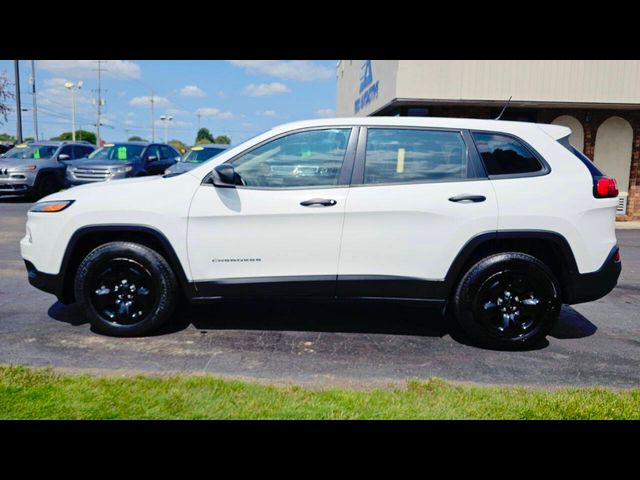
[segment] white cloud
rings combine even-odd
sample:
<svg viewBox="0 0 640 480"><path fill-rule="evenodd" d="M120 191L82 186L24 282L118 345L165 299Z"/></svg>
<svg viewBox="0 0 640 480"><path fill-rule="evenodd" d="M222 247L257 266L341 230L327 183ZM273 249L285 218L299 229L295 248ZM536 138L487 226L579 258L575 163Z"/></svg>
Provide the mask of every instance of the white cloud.
<svg viewBox="0 0 640 480"><path fill-rule="evenodd" d="M277 94L285 93L290 91L286 85L278 82L273 82L268 84L265 83L257 85L252 83L245 87L244 94L250 96L267 96Z"/></svg>
<svg viewBox="0 0 640 480"><path fill-rule="evenodd" d="M225 96L225 95L224 91L220 90L216 92L216 95L221 98L224 98Z"/></svg>
<svg viewBox="0 0 640 480"><path fill-rule="evenodd" d="M282 79L301 81L310 81L333 78L334 73L334 69L306 60L289 61L267 60L229 60L233 65L245 68L250 74L262 74Z"/></svg>
<svg viewBox="0 0 640 480"><path fill-rule="evenodd" d="M134 106L151 106L151 96L140 96L132 98L129 102L129 105ZM154 104L159 107L168 106L170 105L170 101L165 97L157 96L153 96Z"/></svg>
<svg viewBox="0 0 640 480"><path fill-rule="evenodd" d="M167 127L168 131L170 131L172 127L179 128L185 128L192 127L194 123L185 121L173 119L172 121L167 122ZM165 125L163 121L159 119L156 119L154 123L156 127L164 128Z"/></svg>
<svg viewBox="0 0 640 480"><path fill-rule="evenodd" d="M230 112L223 112L216 108L208 107L198 108L195 113L205 117L214 117L220 119L228 119L233 118L233 114Z"/></svg>
<svg viewBox="0 0 640 480"><path fill-rule="evenodd" d="M315 112L315 115L319 117L327 118L336 116L335 115L335 111L334 110L330 108L325 108L327 109L320 109Z"/></svg>
<svg viewBox="0 0 640 480"><path fill-rule="evenodd" d="M180 90L180 95L186 97L202 97L206 96L205 92L197 86L195 85L187 85Z"/></svg>
<svg viewBox="0 0 640 480"><path fill-rule="evenodd" d="M65 75L80 78L97 78L97 73L95 70L99 64L94 60L38 60L37 67L55 74ZM102 63L101 68L105 68L102 73L103 78L122 79L139 79L141 76L141 70L138 64L125 60L109 60Z"/></svg>
<svg viewBox="0 0 640 480"><path fill-rule="evenodd" d="M258 112L256 113L260 116L276 117L276 112L272 110L267 110Z"/></svg>
<svg viewBox="0 0 640 480"><path fill-rule="evenodd" d="M191 115L193 114L189 111L175 108L170 108L166 109L166 114L174 116L186 116Z"/></svg>

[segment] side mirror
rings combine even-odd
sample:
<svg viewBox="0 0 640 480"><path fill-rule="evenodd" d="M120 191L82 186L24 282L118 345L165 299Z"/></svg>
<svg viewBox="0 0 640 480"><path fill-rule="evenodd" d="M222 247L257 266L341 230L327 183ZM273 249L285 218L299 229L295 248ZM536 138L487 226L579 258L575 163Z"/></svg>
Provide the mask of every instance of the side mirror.
<svg viewBox="0 0 640 480"><path fill-rule="evenodd" d="M70 155L66 154L62 154L58 155L58 160L60 161L69 160L71 158Z"/></svg>
<svg viewBox="0 0 640 480"><path fill-rule="evenodd" d="M211 174L211 182L214 186L224 188L235 188L236 184L237 184L236 180L237 174L236 174L233 166L229 164L222 164L215 167Z"/></svg>
<svg viewBox="0 0 640 480"><path fill-rule="evenodd" d="M153 162L158 160L158 156L154 155L151 155L147 157L147 162Z"/></svg>

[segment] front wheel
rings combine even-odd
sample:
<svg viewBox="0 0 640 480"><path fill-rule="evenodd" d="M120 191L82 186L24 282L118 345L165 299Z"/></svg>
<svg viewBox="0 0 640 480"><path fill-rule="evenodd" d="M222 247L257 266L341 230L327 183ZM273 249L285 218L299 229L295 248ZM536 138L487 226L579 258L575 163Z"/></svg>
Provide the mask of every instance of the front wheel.
<svg viewBox="0 0 640 480"><path fill-rule="evenodd" d="M143 245L127 242L111 242L100 246L89 253L79 266L74 285L76 298L85 315L96 330L107 335L125 337L149 334L168 321L175 307L177 294L177 283L174 273L165 259L157 252Z"/></svg>
<svg viewBox="0 0 640 480"><path fill-rule="evenodd" d="M508 252L492 255L481 260L471 267L459 282L454 297L454 314L462 329L481 345L493 348L529 348L538 345L555 325L559 315L561 304L560 289L557 279L546 265L535 257L517 252Z"/></svg>

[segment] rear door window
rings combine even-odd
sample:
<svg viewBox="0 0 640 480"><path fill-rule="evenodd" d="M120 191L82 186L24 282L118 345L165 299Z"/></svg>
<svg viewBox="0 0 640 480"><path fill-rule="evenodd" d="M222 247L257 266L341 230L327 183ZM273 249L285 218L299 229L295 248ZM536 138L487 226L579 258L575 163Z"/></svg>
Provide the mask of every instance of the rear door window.
<svg viewBox="0 0 640 480"><path fill-rule="evenodd" d="M486 168L488 175L492 176L499 175L515 175L540 172L544 170L544 167L532 152L523 143L512 137L505 135L490 133L472 132L473 138Z"/></svg>
<svg viewBox="0 0 640 480"><path fill-rule="evenodd" d="M364 184L399 183L413 183L462 180L476 177L469 165L469 158L465 142L460 131L445 131L416 129L369 128L367 136L364 175Z"/></svg>

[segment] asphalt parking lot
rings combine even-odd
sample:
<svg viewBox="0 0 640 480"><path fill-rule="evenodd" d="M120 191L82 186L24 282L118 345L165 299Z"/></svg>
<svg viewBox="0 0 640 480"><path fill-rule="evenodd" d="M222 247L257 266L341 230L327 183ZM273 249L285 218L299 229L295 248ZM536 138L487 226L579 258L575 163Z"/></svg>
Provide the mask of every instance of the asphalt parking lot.
<svg viewBox="0 0 640 480"><path fill-rule="evenodd" d="M623 273L615 290L606 297L596 302L564 308L558 325L548 338L548 343L535 350L523 352L486 351L469 345L450 328L450 319L424 308L383 304L311 303L231 303L191 306L177 312L174 323L155 336L129 339L111 338L94 333L75 307L58 304L54 297L29 286L19 251L19 240L23 236L26 213L31 204L11 197L0 197L0 362L109 373L166 372L209 373L225 376L310 385L379 386L435 376L450 380L488 384L513 384L547 386L596 385L615 387L640 387L640 230L617 230L623 261Z"/></svg>

